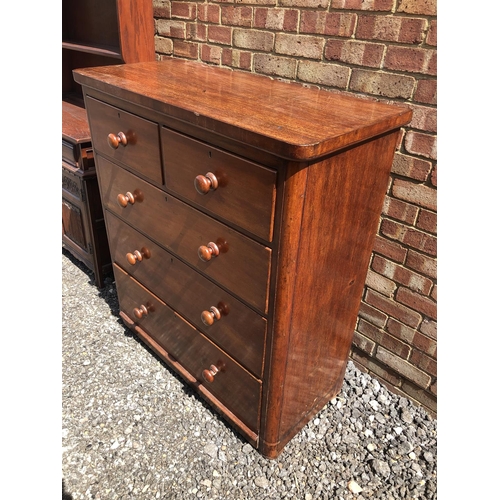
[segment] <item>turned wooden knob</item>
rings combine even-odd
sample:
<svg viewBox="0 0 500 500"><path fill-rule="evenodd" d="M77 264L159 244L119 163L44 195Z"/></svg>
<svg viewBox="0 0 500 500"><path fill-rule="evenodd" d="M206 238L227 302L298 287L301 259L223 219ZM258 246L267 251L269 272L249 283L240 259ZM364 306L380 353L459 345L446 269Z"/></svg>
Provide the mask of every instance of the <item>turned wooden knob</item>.
<svg viewBox="0 0 500 500"><path fill-rule="evenodd" d="M133 313L136 318L138 319L142 319L143 317L148 315L149 311L148 307L145 306L145 305L141 305L138 307L133 309Z"/></svg>
<svg viewBox="0 0 500 500"><path fill-rule="evenodd" d="M204 175L200 175L196 176L194 183L196 189L198 193L203 194L207 194L211 190L216 190L219 184L216 176L213 173L209 172Z"/></svg>
<svg viewBox="0 0 500 500"><path fill-rule="evenodd" d="M126 258L130 265L134 265L138 262L140 262L144 259L149 259L151 255L149 250L147 248L143 247L140 251L138 250L133 251L135 252L128 253L126 254Z"/></svg>
<svg viewBox="0 0 500 500"><path fill-rule="evenodd" d="M198 255L200 259L206 262L210 261L212 258L218 256L220 252L220 250L217 244L212 242L209 242L207 246L203 246L203 245L198 248Z"/></svg>
<svg viewBox="0 0 500 500"><path fill-rule="evenodd" d="M207 369L203 370L202 375L205 380L210 383L214 382L214 378L217 374L220 371L218 367L212 364L209 369Z"/></svg>
<svg viewBox="0 0 500 500"><path fill-rule="evenodd" d="M211 306L209 310L204 310L201 314L201 319L203 323L207 326L211 326L214 322L220 320L221 316L221 312L217 307L213 306Z"/></svg>
<svg viewBox="0 0 500 500"><path fill-rule="evenodd" d="M124 132L119 131L116 135L112 133L109 134L107 138L108 144L112 149L117 149L121 144L124 148L126 146L128 142L127 137Z"/></svg>
<svg viewBox="0 0 500 500"><path fill-rule="evenodd" d="M124 208L130 203L132 205L136 202L135 198L133 194L129 192L128 191L125 195L120 193L117 197L118 204Z"/></svg>

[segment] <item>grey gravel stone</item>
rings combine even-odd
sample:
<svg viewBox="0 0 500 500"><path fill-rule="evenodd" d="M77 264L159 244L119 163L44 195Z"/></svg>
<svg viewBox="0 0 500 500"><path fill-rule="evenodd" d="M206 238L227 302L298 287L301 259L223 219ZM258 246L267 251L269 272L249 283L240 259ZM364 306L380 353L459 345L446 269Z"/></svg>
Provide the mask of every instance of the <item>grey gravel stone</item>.
<svg viewBox="0 0 500 500"><path fill-rule="evenodd" d="M62 262L62 464L63 492L73 500L101 499L166 500L245 500L249 499L336 500L435 500L437 496L437 421L405 398L390 393L384 385L348 363L344 384L338 396L330 402L291 440L277 459L267 460L244 440L190 388L125 327L118 315L118 300L112 276L106 278L104 288L100 290L93 285L93 274L63 249Z"/></svg>

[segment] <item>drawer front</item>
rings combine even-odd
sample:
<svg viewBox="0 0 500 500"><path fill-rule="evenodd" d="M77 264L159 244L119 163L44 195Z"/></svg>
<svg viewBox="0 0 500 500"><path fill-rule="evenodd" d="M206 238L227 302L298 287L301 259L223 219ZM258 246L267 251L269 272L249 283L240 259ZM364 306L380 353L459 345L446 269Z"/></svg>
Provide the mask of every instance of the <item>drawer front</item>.
<svg viewBox="0 0 500 500"><path fill-rule="evenodd" d="M271 259L271 250L178 200L174 197L153 186L98 155L97 164L100 187L104 206L144 234L204 274L214 279L221 285L263 313L267 312L268 285ZM213 242L220 251L218 256L210 252L205 252ZM122 201L133 200L134 204L119 205L118 198ZM198 254L200 247L202 253L208 261L201 260Z"/></svg>
<svg viewBox="0 0 500 500"><path fill-rule="evenodd" d="M274 213L276 181L276 172L167 129L163 127L161 131L162 150L164 151L163 163L165 183L168 189L174 191L190 201L268 241L272 241L272 232Z"/></svg>
<svg viewBox="0 0 500 500"><path fill-rule="evenodd" d="M264 318L231 295L132 228L112 214L107 211L106 220L112 258L122 268L195 326L257 377L262 377L264 349L267 322ZM216 307L212 312L210 307Z"/></svg>
<svg viewBox="0 0 500 500"><path fill-rule="evenodd" d="M118 267L114 264L114 273L121 310L157 342L232 412L255 432L258 430L261 383L166 305ZM213 365L221 369L214 377L211 383L207 382L203 376L203 371L209 369Z"/></svg>
<svg viewBox="0 0 500 500"><path fill-rule="evenodd" d="M89 97L86 102L94 149L116 161L122 162L129 168L158 184L162 184L162 178L159 142L159 129L157 124L144 119ZM115 140L116 149L108 144L108 135L113 134L115 138L119 137L120 132L126 136L126 146L123 140Z"/></svg>

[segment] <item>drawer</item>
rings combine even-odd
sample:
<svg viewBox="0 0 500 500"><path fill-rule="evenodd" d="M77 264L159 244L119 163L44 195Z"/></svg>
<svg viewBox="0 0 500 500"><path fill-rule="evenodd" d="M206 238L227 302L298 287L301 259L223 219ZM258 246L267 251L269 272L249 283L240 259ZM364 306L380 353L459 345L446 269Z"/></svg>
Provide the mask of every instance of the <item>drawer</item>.
<svg viewBox="0 0 500 500"><path fill-rule="evenodd" d="M123 271L119 266L114 265L114 272L118 296L121 310L159 344L233 413L254 431L258 430L261 383L215 345L179 316L174 311ZM209 370L212 365L218 368L212 382L207 382L203 375L204 370Z"/></svg>
<svg viewBox="0 0 500 500"><path fill-rule="evenodd" d="M266 240L271 242L274 216L276 181L276 172L167 129L163 127L161 131L162 151L164 151L163 164L165 183L166 187L192 202Z"/></svg>
<svg viewBox="0 0 500 500"><path fill-rule="evenodd" d="M104 206L115 214L190 265L211 278L246 302L265 314L267 312L268 288L271 259L271 250L195 209L172 196L142 180L97 154L97 168L101 192ZM119 197L125 208L118 202ZM203 261L199 256L200 251L202 255Z"/></svg>
<svg viewBox="0 0 500 500"><path fill-rule="evenodd" d="M108 211L106 217L112 260L121 266L126 272L144 285L250 371L258 377L262 376L264 349L267 322L264 318L231 295L132 228ZM202 313L206 320L202 320Z"/></svg>
<svg viewBox="0 0 500 500"><path fill-rule="evenodd" d="M121 162L134 171L158 184L162 184L162 178L159 139L159 129L157 124L134 115L117 108L88 97L86 103L92 135L94 149L116 161ZM108 137L111 133L114 137L114 148L108 141ZM118 140L120 132L125 135L127 141Z"/></svg>

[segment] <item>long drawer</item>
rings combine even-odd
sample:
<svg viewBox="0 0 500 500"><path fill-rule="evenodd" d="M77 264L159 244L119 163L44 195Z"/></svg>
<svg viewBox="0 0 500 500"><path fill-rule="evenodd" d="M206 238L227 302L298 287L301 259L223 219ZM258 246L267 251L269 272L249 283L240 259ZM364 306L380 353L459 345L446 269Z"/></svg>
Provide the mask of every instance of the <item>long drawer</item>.
<svg viewBox="0 0 500 500"><path fill-rule="evenodd" d="M218 399L233 413L254 431L258 433L261 382L254 377L177 314L162 301L147 290L115 264L114 271L118 296L121 310L157 342Z"/></svg>
<svg viewBox="0 0 500 500"><path fill-rule="evenodd" d="M105 207L195 268L204 274L212 278L246 302L265 314L268 306L268 290L271 260L271 249L262 245L169 195L97 154L97 167L103 202ZM218 255L213 251L216 247Z"/></svg>
<svg viewBox="0 0 500 500"><path fill-rule="evenodd" d="M162 183L159 137L159 129L158 124L132 114L89 97L86 102L91 130L94 149L116 161L122 162L135 171L158 184Z"/></svg>
<svg viewBox="0 0 500 500"><path fill-rule="evenodd" d="M113 260L130 275L143 284L156 295L195 326L218 345L258 377L262 376L265 337L267 324L266 319L206 278L201 275L108 211L106 217L107 230L110 235L110 249Z"/></svg>
<svg viewBox="0 0 500 500"><path fill-rule="evenodd" d="M264 167L193 139L162 127L161 132L161 139L163 155L163 167L166 187L196 204L268 241L272 241L276 182L276 172Z"/></svg>

